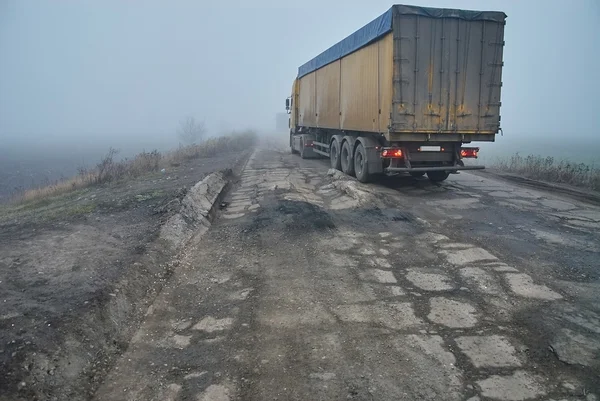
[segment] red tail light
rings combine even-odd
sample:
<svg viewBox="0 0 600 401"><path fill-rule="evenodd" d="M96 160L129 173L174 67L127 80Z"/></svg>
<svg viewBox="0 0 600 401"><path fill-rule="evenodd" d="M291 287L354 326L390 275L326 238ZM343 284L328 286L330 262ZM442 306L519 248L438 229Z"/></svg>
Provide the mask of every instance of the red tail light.
<svg viewBox="0 0 600 401"><path fill-rule="evenodd" d="M386 148L388 149L383 149L381 155L384 158L399 158L403 157L403 154L401 149L393 148Z"/></svg>
<svg viewBox="0 0 600 401"><path fill-rule="evenodd" d="M478 154L479 148L462 148L460 154L462 159L463 158L477 158L478 156Z"/></svg>

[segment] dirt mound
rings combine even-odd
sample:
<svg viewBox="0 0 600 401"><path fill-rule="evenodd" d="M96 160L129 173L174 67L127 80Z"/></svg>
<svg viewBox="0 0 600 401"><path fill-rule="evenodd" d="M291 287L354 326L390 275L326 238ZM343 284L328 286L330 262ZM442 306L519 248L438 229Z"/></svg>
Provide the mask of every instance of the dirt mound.
<svg viewBox="0 0 600 401"><path fill-rule="evenodd" d="M308 231L321 231L334 229L335 225L330 215L321 208L311 203L297 201L283 200L280 205L276 210L280 216L277 216L285 227L287 233L297 235L301 235Z"/></svg>

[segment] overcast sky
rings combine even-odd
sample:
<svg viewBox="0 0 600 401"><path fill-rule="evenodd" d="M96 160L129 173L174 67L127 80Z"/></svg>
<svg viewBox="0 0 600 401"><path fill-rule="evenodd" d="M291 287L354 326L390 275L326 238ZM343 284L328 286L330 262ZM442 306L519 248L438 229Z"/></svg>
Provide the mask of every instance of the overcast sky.
<svg viewBox="0 0 600 401"><path fill-rule="evenodd" d="M281 112L299 66L387 10L392 2L379 0L221 1L218 5L203 1L50 1L0 0L0 137L4 146L17 140L40 143L57 143L63 138L76 143L117 143L125 138L139 140L142 147L150 139L173 138L178 121L187 114L205 120L211 132L239 128L273 129L275 112ZM431 0L426 2L414 0L408 3L425 6L504 11L508 16L506 25L501 122L507 136L566 134L572 137L600 136L599 110L600 106L600 0L555 1Z"/></svg>

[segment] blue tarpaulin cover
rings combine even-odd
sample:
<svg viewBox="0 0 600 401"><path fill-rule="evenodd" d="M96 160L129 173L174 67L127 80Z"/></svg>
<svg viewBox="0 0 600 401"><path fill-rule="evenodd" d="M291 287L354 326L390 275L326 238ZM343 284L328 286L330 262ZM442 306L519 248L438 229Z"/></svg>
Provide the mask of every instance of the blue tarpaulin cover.
<svg viewBox="0 0 600 401"><path fill-rule="evenodd" d="M389 10L379 17L317 56L298 68L298 78L308 74L361 48L392 30L392 7Z"/></svg>
<svg viewBox="0 0 600 401"><path fill-rule="evenodd" d="M303 65L298 68L298 79L351 53L356 51L381 37L392 30L393 13L408 15L417 15L432 18L456 18L466 20L484 20L500 22L504 21L506 17L505 13L490 11L469 11L465 10L433 8L404 5L394 5L386 12L360 29L328 49Z"/></svg>

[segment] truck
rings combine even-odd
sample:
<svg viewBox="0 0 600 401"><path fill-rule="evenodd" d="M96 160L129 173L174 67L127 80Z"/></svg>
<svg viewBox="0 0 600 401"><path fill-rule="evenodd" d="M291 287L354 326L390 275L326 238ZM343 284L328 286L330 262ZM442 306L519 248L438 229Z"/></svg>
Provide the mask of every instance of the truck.
<svg viewBox="0 0 600 401"><path fill-rule="evenodd" d="M481 165L464 164L464 159L478 157L479 147L463 145L474 142L493 142L500 131L500 115L504 38L506 14L498 11L475 11L422 7L406 5L394 5L385 13L299 67L290 96L286 98L286 110L289 115L290 150L303 158L328 157L332 167L365 182L380 174L392 175L407 174L417 177L425 175L433 182L440 182L460 170L484 169Z"/></svg>

